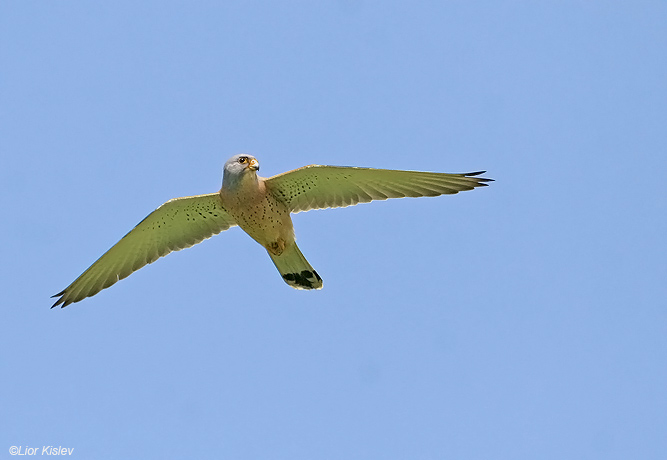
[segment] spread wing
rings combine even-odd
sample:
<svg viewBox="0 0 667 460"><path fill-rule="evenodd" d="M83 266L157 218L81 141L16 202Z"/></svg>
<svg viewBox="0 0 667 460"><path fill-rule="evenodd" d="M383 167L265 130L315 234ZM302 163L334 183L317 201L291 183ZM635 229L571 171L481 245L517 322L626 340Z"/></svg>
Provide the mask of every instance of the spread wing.
<svg viewBox="0 0 667 460"><path fill-rule="evenodd" d="M53 296L59 298L52 307L62 304L63 308L68 305L94 295L101 290L109 287L144 266L171 252L189 247L225 230L235 225L233 218L224 210L218 193L172 199L163 204L144 219L63 291Z"/></svg>
<svg viewBox="0 0 667 460"><path fill-rule="evenodd" d="M385 200L389 198L437 196L444 194L452 194L486 185L491 179L476 177L486 171L461 174L457 174L347 167L311 165L268 178L266 182L267 186L290 207L291 211L295 212L334 207L343 207L378 200Z"/></svg>

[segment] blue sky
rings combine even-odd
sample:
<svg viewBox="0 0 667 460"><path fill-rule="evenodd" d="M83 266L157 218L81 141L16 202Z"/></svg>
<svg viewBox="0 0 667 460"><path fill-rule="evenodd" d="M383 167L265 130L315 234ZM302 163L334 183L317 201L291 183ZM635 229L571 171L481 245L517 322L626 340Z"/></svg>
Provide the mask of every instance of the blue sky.
<svg viewBox="0 0 667 460"><path fill-rule="evenodd" d="M663 2L82 2L13 1L0 5L0 135L3 220L0 277L2 293L0 458L10 458L9 447L73 447L75 458L386 459L591 459L664 458L667 451L667 226L665 172L667 168L667 5ZM239 151L257 155L264 177L311 163L454 172L486 170L492 186L453 196L388 201L293 216L300 248L325 281L322 292L299 292L285 285L263 249L237 228L187 250L169 255L92 298L62 309L50 309L51 299L154 208L170 198L218 191L223 161Z"/></svg>

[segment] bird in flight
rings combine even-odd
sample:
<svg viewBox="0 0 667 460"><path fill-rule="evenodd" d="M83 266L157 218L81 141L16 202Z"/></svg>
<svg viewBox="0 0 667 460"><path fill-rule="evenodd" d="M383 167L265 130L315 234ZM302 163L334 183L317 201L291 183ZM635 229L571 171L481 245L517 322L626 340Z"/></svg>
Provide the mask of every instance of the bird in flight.
<svg viewBox="0 0 667 460"><path fill-rule="evenodd" d="M192 246L212 236L237 225L267 250L268 254L286 283L295 289L322 289L322 279L305 258L297 246L290 214L315 209L342 207L391 198L433 196L456 193L487 185L492 179L477 177L486 171L458 174L314 165L306 166L268 178L258 177L259 163L252 155L240 154L232 157L224 164L222 188L216 193L171 199L157 208L94 263L64 290L53 296L58 298L51 308L61 305L65 306L92 296L143 267L172 252Z"/></svg>

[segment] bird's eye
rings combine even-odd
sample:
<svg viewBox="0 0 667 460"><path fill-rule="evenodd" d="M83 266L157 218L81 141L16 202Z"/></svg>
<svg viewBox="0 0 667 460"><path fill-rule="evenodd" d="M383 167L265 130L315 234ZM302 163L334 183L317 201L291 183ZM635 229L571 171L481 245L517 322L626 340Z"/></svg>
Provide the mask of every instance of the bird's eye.
<svg viewBox="0 0 667 460"><path fill-rule="evenodd" d="M244 156L243 156L239 158L238 161L240 164L244 164L248 162L248 158Z"/></svg>

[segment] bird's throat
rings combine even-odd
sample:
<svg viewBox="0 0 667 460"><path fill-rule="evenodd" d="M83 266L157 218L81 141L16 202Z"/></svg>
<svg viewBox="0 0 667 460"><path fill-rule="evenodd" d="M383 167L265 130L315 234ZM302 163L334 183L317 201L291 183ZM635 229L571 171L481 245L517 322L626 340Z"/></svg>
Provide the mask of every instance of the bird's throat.
<svg viewBox="0 0 667 460"><path fill-rule="evenodd" d="M252 193L252 191L258 189L259 183L259 179L256 172L248 169L241 174L230 174L225 171L223 175L222 189L232 193Z"/></svg>

